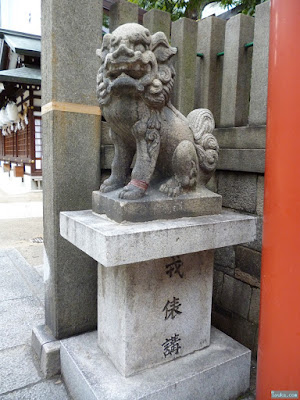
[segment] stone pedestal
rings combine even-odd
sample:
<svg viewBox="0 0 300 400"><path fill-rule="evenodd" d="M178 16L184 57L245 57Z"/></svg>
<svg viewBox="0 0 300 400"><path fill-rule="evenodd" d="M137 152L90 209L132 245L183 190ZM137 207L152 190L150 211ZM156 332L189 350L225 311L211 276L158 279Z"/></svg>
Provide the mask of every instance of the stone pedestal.
<svg viewBox="0 0 300 400"><path fill-rule="evenodd" d="M148 368L165 363L208 346L210 342L210 331L213 267L213 250L190 254L110 268L105 267L99 264L98 271L98 346L110 359L122 375L127 376Z"/></svg>
<svg viewBox="0 0 300 400"><path fill-rule="evenodd" d="M62 212L60 222L62 236L98 262L98 331L62 341L61 356L62 373L73 399L148 399L155 400L169 398L175 399L228 400L237 396L248 389L250 372L250 351L217 330L213 330L211 339L211 313L213 262L213 249L221 247L254 240L256 228L256 218L229 212L207 216L135 223L129 222L118 223L105 216L88 211Z"/></svg>

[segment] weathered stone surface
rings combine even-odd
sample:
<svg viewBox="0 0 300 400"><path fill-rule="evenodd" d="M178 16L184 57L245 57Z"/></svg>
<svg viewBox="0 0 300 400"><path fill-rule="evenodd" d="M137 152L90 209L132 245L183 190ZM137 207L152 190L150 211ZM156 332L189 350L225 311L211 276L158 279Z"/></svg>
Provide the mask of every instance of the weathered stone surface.
<svg viewBox="0 0 300 400"><path fill-rule="evenodd" d="M70 212L61 212L61 235L83 251L105 266L115 266L185 254L232 245L239 243L248 242L255 238L256 218L231 212L225 212L219 215L174 219L176 220L160 220L141 223L128 223L119 224L102 215L97 215L88 210L84 211Z"/></svg>
<svg viewBox="0 0 300 400"><path fill-rule="evenodd" d="M208 182L206 186L208 189L215 193L217 193L217 177L216 173L214 173L211 178Z"/></svg>
<svg viewBox="0 0 300 400"><path fill-rule="evenodd" d="M59 222L58 217L60 210L84 209L91 207L91 192L99 188L100 174L99 156L100 134L100 117L83 114L70 113L58 111L51 111L43 116L43 131L47 133L43 139L44 153L43 165L44 193L44 242L45 246L44 263L46 295L45 309L46 313L46 323L50 328L55 337L59 338L92 329L96 326L96 305L97 299L96 292L97 266L95 262L61 238L59 234ZM87 127L89 127L88 141L86 133ZM74 143L74 137L76 137L76 147ZM81 291L77 290L80 285ZM74 174L76 170L76 179Z"/></svg>
<svg viewBox="0 0 300 400"><path fill-rule="evenodd" d="M23 298L4 301L0 302L0 308L1 322L3 327L2 330L2 334L0 337L0 350L4 349L8 347L12 347L27 343L29 344L32 326L36 324L40 324L44 322L44 311L41 305L37 299L33 297L25 297ZM15 309L14 314L10 311Z"/></svg>
<svg viewBox="0 0 300 400"><path fill-rule="evenodd" d="M251 301L250 306L249 315L249 319L250 321L255 323L258 324L259 320L260 300L260 289L253 288L252 291Z"/></svg>
<svg viewBox="0 0 300 400"><path fill-rule="evenodd" d="M57 338L63 337L93 329L96 325L96 263L74 248L59 236L58 215L61 210L91 208L91 192L99 188L100 176L100 116L60 111L49 111L43 115L43 155L44 230L46 301L46 323ZM44 105L54 101L96 106L95 79L99 63L95 53L101 43L102 35L102 1L90 0L83 6L82 1L54 0L42 1L42 78L43 82L42 103ZM80 11L80 18L73 18Z"/></svg>
<svg viewBox="0 0 300 400"><path fill-rule="evenodd" d="M39 325L34 327L32 331L31 342L31 346L37 356L38 359L40 360L43 345L47 343L55 341L55 339L50 330L46 325Z"/></svg>
<svg viewBox="0 0 300 400"><path fill-rule="evenodd" d="M226 27L224 53L224 61L222 87L221 114L220 126L226 127L235 126L242 126L247 125L248 119L249 100L251 75L252 48L245 49L245 43L253 42L254 24L254 18L243 14L239 14L227 20Z"/></svg>
<svg viewBox="0 0 300 400"><path fill-rule="evenodd" d="M257 178L256 174L232 172L218 172L218 193L222 195L222 202L224 207L234 208L235 209L254 213L256 208L256 186Z"/></svg>
<svg viewBox="0 0 300 400"><path fill-rule="evenodd" d="M261 253L251 249L241 246L237 246L236 249L236 267L242 271L258 279L260 278L261 266Z"/></svg>
<svg viewBox="0 0 300 400"><path fill-rule="evenodd" d="M231 336L232 337L240 343L241 343L248 348L252 350L255 346L255 338L257 331L257 324L252 323L245 319L237 316L235 316L232 321L232 325Z"/></svg>
<svg viewBox="0 0 300 400"><path fill-rule="evenodd" d="M242 246L248 247L254 250L261 252L262 248L262 243L263 219L262 217L258 217L257 220L257 224L256 239L253 241L245 244Z"/></svg>
<svg viewBox="0 0 300 400"><path fill-rule="evenodd" d="M150 33L153 34L159 31L164 32L166 36L169 40L170 36L171 30L171 15L169 12L163 11L157 9L153 9L144 14L143 19L143 24L148 30L149 28Z"/></svg>
<svg viewBox="0 0 300 400"><path fill-rule="evenodd" d="M265 150L261 149L221 149L220 151L218 165L218 169L223 170L242 171L247 172L251 172L264 173L265 165Z"/></svg>
<svg viewBox="0 0 300 400"><path fill-rule="evenodd" d="M113 145L113 143L110 137L109 132L109 128L110 130L108 123L104 121L101 121L101 146L104 145ZM101 161L102 163L102 158Z"/></svg>
<svg viewBox="0 0 300 400"><path fill-rule="evenodd" d="M256 212L257 214L262 216L263 215L264 201L264 176L259 175L258 177L257 186L257 197L256 208Z"/></svg>
<svg viewBox="0 0 300 400"><path fill-rule="evenodd" d="M41 359L41 363L40 363L43 374L46 378L50 378L51 377L59 374L61 369L60 360L60 342L58 341L55 341L46 343L42 346Z"/></svg>
<svg viewBox="0 0 300 400"><path fill-rule="evenodd" d="M88 1L83 8L81 1L55 0L42 1L42 78L43 82L42 93L42 104L44 105L54 100L62 102L68 102L80 104L97 105L95 93L95 78L99 62L98 61L95 53L101 42L102 1L98 0ZM80 18L73 18L77 15L80 8Z"/></svg>
<svg viewBox="0 0 300 400"><path fill-rule="evenodd" d="M238 268L235 268L234 276L238 279L252 286L260 288L260 279L242 271Z"/></svg>
<svg viewBox="0 0 300 400"><path fill-rule="evenodd" d="M221 98L220 94L222 89L223 57L216 57L217 53L224 51L224 42L226 21L220 18L212 16L198 21L198 30L197 53L203 54L203 57L197 57L195 93L195 107L199 108L203 107L211 110L214 116L217 127L219 124L220 120Z"/></svg>
<svg viewBox="0 0 300 400"><path fill-rule="evenodd" d="M98 214L105 214L111 219L117 222L128 221L137 222L141 222L162 219L171 219L185 217L193 217L201 215L207 215L220 214L222 211L222 200L221 196L210 191L204 187L195 192L187 193L174 198L170 198L161 193L157 190L149 189L146 195L142 199L134 200L127 200L119 198L120 189L109 193L102 193L98 191L94 191L92 197L92 211Z"/></svg>
<svg viewBox="0 0 300 400"><path fill-rule="evenodd" d="M235 252L233 247L231 246L232 247L228 247L220 248L215 250L215 263L217 263L219 265L226 267L234 268L235 264Z"/></svg>
<svg viewBox="0 0 300 400"><path fill-rule="evenodd" d="M120 373L125 376L129 376L139 371L159 365L181 357L208 346L210 342L210 328L213 270L213 251L197 253L111 268L106 268L100 265L98 271L98 345L113 363ZM164 345L174 334L178 335L178 349L170 353L168 345Z"/></svg>
<svg viewBox="0 0 300 400"><path fill-rule="evenodd" d="M111 165L112 171L110 178L103 182L99 190L104 193L120 189L118 195L121 199L136 200L144 196L148 187L152 188L157 186L158 190L167 196L174 197L192 190L197 191L198 187L205 186L215 169L218 158L218 145L213 135L214 123L213 115L206 109L193 110L194 100L187 104L194 90L194 72L185 67L179 74L177 81L177 96L180 91L179 101L183 114L188 114L186 119L170 102L171 93L174 82L175 72L170 59L177 53L177 48L169 45L166 35L162 31L151 35L148 29L138 24L128 23L120 26L111 33L104 36L102 48L97 53L102 61L97 77L97 95L103 115L111 128L111 138L114 145L114 158ZM183 19L174 23L185 38L179 40L177 29L174 35L174 40L180 51L176 61L179 66L185 66L192 43L196 43L196 38L192 34L198 26L195 21ZM188 63L195 64L194 48ZM130 168L136 153L136 158L132 172ZM111 154L112 148L103 148ZM106 161L101 166L107 168ZM184 85L184 94L180 92ZM126 4L118 1L117 5Z"/></svg>
<svg viewBox="0 0 300 400"><path fill-rule="evenodd" d="M169 363L142 372L134 376L126 378L121 376L96 345L96 332L64 340L62 344L62 374L69 390L75 400L87 399L92 400L100 399L113 400L129 400L136 399L155 400L176 399L185 400L192 399L211 400L228 400L236 397L247 390L249 386L250 358L250 351L217 330L212 329L211 340L211 345L207 348Z"/></svg>
<svg viewBox="0 0 300 400"><path fill-rule="evenodd" d="M173 98L173 102L176 108L185 116L194 109L195 97L195 88L196 66L197 56L196 58L197 46L197 33L198 27L197 22L187 18L182 18L172 23L171 34L171 44L178 49L178 51L175 57L174 64L176 72L176 76L174 84Z"/></svg>
<svg viewBox="0 0 300 400"><path fill-rule="evenodd" d="M29 346L24 345L14 347L5 349L0 351L0 394L3 394L7 392L12 391L18 388L40 381L40 377L36 368L35 368ZM19 366L22 365L22 368Z"/></svg>
<svg viewBox="0 0 300 400"><path fill-rule="evenodd" d="M39 382L35 384L20 390L16 390L0 397L1 400L62 400L69 400L70 398L66 391L64 386L62 382L57 378L52 380L48 380L45 382Z"/></svg>
<svg viewBox="0 0 300 400"><path fill-rule="evenodd" d="M270 1L266 1L266 2L257 6L255 10L255 18L254 41L252 70L251 89L250 99L249 120L249 125L258 125L266 123L267 107L268 79L269 40L270 10Z"/></svg>
<svg viewBox="0 0 300 400"><path fill-rule="evenodd" d="M219 303L222 291L224 278L224 273L220 271L216 270L214 270L213 277L213 302Z"/></svg>
<svg viewBox="0 0 300 400"><path fill-rule="evenodd" d="M118 0L113 3L112 4L110 8L110 32L114 31L117 27L121 25L130 22L138 23L138 5L125 0Z"/></svg>
<svg viewBox="0 0 300 400"><path fill-rule="evenodd" d="M214 130L214 134L218 142L221 149L265 149L266 145L266 125L262 126L250 126L238 127L222 128L218 128Z"/></svg>
<svg viewBox="0 0 300 400"><path fill-rule="evenodd" d="M14 282L14 291L18 286L21 291L21 285L25 291L25 285L30 291L29 296L35 295L42 305L44 302L44 286L42 277L38 274L36 270L30 265L28 263L19 252L15 249L10 249L7 253L8 257L10 260L11 264L14 268L15 274L17 270L24 280L19 279L18 283L14 278L11 282ZM19 291L20 296L17 297L23 297ZM6 283L6 291L8 286Z"/></svg>
<svg viewBox="0 0 300 400"><path fill-rule="evenodd" d="M245 283L241 282L230 276L224 274L224 280L221 298L221 304L227 309L234 312L242 317L247 318L249 310L251 297L251 287Z"/></svg>

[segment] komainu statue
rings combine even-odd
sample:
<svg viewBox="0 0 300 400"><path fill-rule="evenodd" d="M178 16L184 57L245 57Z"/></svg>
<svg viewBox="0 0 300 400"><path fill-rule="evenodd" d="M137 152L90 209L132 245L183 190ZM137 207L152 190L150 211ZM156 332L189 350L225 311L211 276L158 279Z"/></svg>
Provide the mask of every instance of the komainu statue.
<svg viewBox="0 0 300 400"><path fill-rule="evenodd" d="M111 129L110 133L115 149L111 175L100 187L100 192L109 192L123 187L118 196L123 199L138 199L144 196L149 184L158 185L159 190L169 196L177 196L207 183L215 169L218 157L218 144L212 133L214 129L214 120L211 112L206 109L194 109L186 118L171 104L170 97L176 72L170 61L177 50L170 46L164 33L160 32L151 35L149 30L138 24L129 23L120 26L113 33L104 35L102 47L97 53L101 59L101 64L97 77L97 95L102 112ZM135 153L136 157L130 180L130 169Z"/></svg>

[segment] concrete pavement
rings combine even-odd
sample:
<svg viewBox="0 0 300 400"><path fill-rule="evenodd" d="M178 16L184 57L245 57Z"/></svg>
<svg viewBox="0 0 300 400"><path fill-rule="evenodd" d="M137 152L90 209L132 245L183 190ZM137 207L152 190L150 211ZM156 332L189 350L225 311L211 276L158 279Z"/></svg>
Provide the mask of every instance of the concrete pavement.
<svg viewBox="0 0 300 400"><path fill-rule="evenodd" d="M31 333L33 327L44 323L44 298L43 269L43 244L39 242L43 236L42 213L42 192L27 192L22 186L20 181L11 179L1 171L0 176L0 317L0 400L59 400L70 399L59 376L49 380L43 378L31 349Z"/></svg>

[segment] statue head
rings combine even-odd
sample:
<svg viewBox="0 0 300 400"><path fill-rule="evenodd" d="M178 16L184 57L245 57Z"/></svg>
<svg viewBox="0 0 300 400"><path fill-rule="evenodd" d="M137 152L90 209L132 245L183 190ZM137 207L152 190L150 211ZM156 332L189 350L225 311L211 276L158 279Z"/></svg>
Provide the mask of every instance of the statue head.
<svg viewBox="0 0 300 400"><path fill-rule="evenodd" d="M176 53L177 49L170 46L164 32L158 32L151 35L148 29L136 23L130 23L119 26L113 33L109 33L104 36L102 46L97 52L101 60L101 65L97 77L97 95L100 105L104 105L108 104L113 94L118 94L132 92L133 95L142 96L152 107L161 108L168 103L174 79L175 73L174 67L170 63L170 58Z"/></svg>

